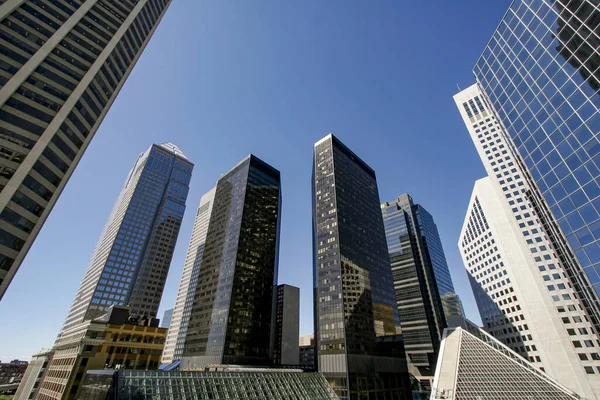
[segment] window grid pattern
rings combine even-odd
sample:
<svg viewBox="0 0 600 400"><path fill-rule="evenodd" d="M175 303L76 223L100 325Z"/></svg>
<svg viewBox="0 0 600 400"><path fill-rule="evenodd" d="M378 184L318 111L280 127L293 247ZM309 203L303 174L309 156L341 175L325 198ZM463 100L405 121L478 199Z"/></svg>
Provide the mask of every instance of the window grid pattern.
<svg viewBox="0 0 600 400"><path fill-rule="evenodd" d="M557 248L565 245L566 257L574 256L573 261L564 265L579 296L597 327L599 323L598 294L600 290L600 220L600 182L600 146L598 135L600 128L598 67L600 63L598 28L600 21L600 11L593 1L557 1L536 0L513 3L476 65L473 72L506 129L506 133L523 161L534 184L532 189L539 193L549 207L565 238L557 237Z"/></svg>

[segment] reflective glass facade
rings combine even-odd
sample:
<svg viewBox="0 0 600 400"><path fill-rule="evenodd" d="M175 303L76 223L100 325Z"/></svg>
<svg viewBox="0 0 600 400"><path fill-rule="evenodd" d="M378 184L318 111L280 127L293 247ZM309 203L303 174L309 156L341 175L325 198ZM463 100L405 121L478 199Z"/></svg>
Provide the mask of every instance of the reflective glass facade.
<svg viewBox="0 0 600 400"><path fill-rule="evenodd" d="M598 53L600 14L597 2L586 0L568 1L528 0L514 2L503 19L476 65L474 72L480 86L494 108L504 127L532 182L530 196L578 295L597 328L600 324L598 298L600 291L600 194L600 145L598 138L600 127L599 73L600 57Z"/></svg>
<svg viewBox="0 0 600 400"><path fill-rule="evenodd" d="M96 248L63 327L63 331L84 321L102 316L110 305L130 305L132 315L145 316L156 318L160 301L183 216L193 165L173 144L154 145L139 157L130 173L115 205Z"/></svg>
<svg viewBox="0 0 600 400"><path fill-rule="evenodd" d="M380 207L375 172L332 134L315 144L313 174L313 230L315 325L315 335L318 370L323 373L341 399L363 398L367 399L404 398L407 387L405 383L406 365L404 359L391 356L377 340L378 336L395 335L399 326L399 321Z"/></svg>
<svg viewBox="0 0 600 400"><path fill-rule="evenodd" d="M202 368L208 364L268 365L269 359L274 290L277 280L279 231L281 207L280 175L278 171L256 157L252 154L220 178L217 184L193 304L191 310L183 354L182 369Z"/></svg>
<svg viewBox="0 0 600 400"><path fill-rule="evenodd" d="M441 294L447 295L455 293L437 228L432 216L420 205L414 203L410 195L404 193L391 203L385 202L381 206L398 308L410 372L418 379L427 381L433 378L436 354L438 350L443 330L446 325L446 320L443 300Z"/></svg>
<svg viewBox="0 0 600 400"><path fill-rule="evenodd" d="M12 0L2 3L0 11L0 294L1 298L79 161L170 3L170 0Z"/></svg>
<svg viewBox="0 0 600 400"><path fill-rule="evenodd" d="M262 400L266 399L295 400L337 400L336 395L321 374L290 371L263 370L238 372L179 372L133 371L126 370L120 371L101 370L87 372L82 389L82 399L91 400L135 400L142 399L175 400L187 399L202 400L225 399L238 400Z"/></svg>

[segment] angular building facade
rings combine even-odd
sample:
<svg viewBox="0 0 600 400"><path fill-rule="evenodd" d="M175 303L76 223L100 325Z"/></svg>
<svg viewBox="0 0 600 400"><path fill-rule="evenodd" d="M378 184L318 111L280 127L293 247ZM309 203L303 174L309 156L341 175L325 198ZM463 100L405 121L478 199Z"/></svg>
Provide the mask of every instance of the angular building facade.
<svg viewBox="0 0 600 400"><path fill-rule="evenodd" d="M575 290L595 327L596 333L600 332L600 191L600 140L600 111L599 76L600 12L596 1L537 0L513 2L475 66L474 73L480 88L496 114L512 147L518 155L529 184L529 196Z"/></svg>
<svg viewBox="0 0 600 400"><path fill-rule="evenodd" d="M436 356L446 322L446 314L460 312L460 307L452 305L458 302L437 228L432 216L420 205L414 203L411 195L403 194L393 202L386 202L381 205L398 309L410 373L420 381L432 381Z"/></svg>
<svg viewBox="0 0 600 400"><path fill-rule="evenodd" d="M556 250L531 195L531 188L518 157L509 145L500 122L476 84L454 96L456 103L486 170L489 176L476 182L459 241L459 245L486 331L567 387L585 397L594 398L600 388L600 358L597 354L600 349L594 327L561 259Z"/></svg>
<svg viewBox="0 0 600 400"><path fill-rule="evenodd" d="M313 228L314 282L316 362L319 370L326 378L342 400L354 398L404 398L409 396L405 359L390 356L378 338L387 335L395 335L399 327L399 321L375 172L354 153L333 135L328 135L314 145L313 184Z"/></svg>
<svg viewBox="0 0 600 400"><path fill-rule="evenodd" d="M476 400L480 399L493 400L522 400L526 399L549 400L576 400L582 398L516 354L492 337L481 331L458 327L456 328L447 328L444 333L436 370L434 386L430 400Z"/></svg>
<svg viewBox="0 0 600 400"><path fill-rule="evenodd" d="M271 350L271 329L273 322L273 303L277 281L280 219L281 211L281 185L280 172L251 154L222 176L217 183L198 276L189 318L181 364L181 370L201 369L210 364L269 365Z"/></svg>
<svg viewBox="0 0 600 400"><path fill-rule="evenodd" d="M273 344L272 357L274 365L299 365L299 355L300 351L299 344L299 310L300 288L284 284L277 286L275 301L275 322L273 326L272 340Z"/></svg>
<svg viewBox="0 0 600 400"><path fill-rule="evenodd" d="M0 166L0 298L2 297L79 161L168 7L170 0L67 0L13 0L0 2Z"/></svg>
<svg viewBox="0 0 600 400"><path fill-rule="evenodd" d="M169 364L181 359L183 352L192 306L194 300L203 253L215 195L215 187L202 196L197 212L184 266L183 272L176 300L176 304L173 313L162 358L162 364Z"/></svg>
<svg viewBox="0 0 600 400"><path fill-rule="evenodd" d="M84 321L99 317L112 305L130 306L132 315L156 318L159 306L185 209L193 165L177 147L169 142L153 146L139 156L128 176L97 245L63 327L66 330Z"/></svg>

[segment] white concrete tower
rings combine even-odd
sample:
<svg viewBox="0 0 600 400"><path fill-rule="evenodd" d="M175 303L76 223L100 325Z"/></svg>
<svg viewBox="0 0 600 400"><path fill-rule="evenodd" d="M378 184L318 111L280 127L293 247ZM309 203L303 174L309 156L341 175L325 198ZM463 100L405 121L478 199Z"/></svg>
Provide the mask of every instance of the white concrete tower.
<svg viewBox="0 0 600 400"><path fill-rule="evenodd" d="M535 211L535 207L528 195L529 189L518 160L510 148L501 126L476 85L453 96L489 176L476 182L459 241L462 258L467 269L485 330L566 386L585 398L597 398L600 394L600 381L597 376L600 371L600 347L589 320L578 299Z"/></svg>

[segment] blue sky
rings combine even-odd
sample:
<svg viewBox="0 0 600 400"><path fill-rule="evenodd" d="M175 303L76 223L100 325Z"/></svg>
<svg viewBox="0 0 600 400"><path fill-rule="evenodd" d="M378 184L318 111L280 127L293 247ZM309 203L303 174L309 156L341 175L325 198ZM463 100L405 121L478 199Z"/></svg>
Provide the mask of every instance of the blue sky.
<svg viewBox="0 0 600 400"><path fill-rule="evenodd" d="M301 334L312 333L311 163L313 144L331 131L376 170L382 202L407 191L435 217L455 284L470 318L480 321L457 246L458 238L474 182L485 173L452 99L453 94L473 83L471 68L509 5L510 0L484 1L477 0L417 2L385 0L373 2L353 0L257 1L175 0L103 123L0 304L0 360L26 359L42 347L51 347L65 317L112 206L137 155L154 142L174 141L195 164L185 217L158 315L174 304L195 212L201 196L214 185L220 175L251 152L282 171L283 206L279 280L301 288Z"/></svg>

